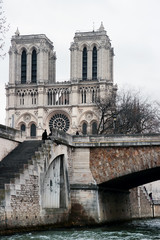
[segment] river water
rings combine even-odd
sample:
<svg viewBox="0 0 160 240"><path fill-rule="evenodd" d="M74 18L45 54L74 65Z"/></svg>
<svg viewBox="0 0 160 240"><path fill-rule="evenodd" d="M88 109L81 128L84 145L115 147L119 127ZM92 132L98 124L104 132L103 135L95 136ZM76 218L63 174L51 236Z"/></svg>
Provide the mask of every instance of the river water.
<svg viewBox="0 0 160 240"><path fill-rule="evenodd" d="M11 236L6 236L0 237L0 240L105 240L103 239L112 240L160 240L160 219L153 219L151 220L137 220L127 223L120 224L116 224L111 226L105 226L98 228L73 229L68 229L70 230L65 229L61 230L54 230L39 232L34 232L23 234L18 234Z"/></svg>

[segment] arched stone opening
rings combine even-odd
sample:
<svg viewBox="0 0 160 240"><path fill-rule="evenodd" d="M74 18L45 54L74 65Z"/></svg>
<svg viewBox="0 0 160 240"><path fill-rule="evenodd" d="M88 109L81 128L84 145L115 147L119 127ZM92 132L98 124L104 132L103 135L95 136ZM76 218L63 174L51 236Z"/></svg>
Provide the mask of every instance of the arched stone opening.
<svg viewBox="0 0 160 240"><path fill-rule="evenodd" d="M32 137L36 137L36 126L33 122L30 127L30 136Z"/></svg>
<svg viewBox="0 0 160 240"><path fill-rule="evenodd" d="M60 155L53 160L46 172L43 181L43 189L42 198L43 204L42 202L43 208L63 208L67 207L68 203L68 180L67 171L65 170L64 161L64 155Z"/></svg>
<svg viewBox="0 0 160 240"><path fill-rule="evenodd" d="M110 189L124 190L128 190L154 181L160 180L160 174L159 176L160 168L160 167L154 167L156 168L152 168L144 170L138 172L134 172L126 175L111 179L111 180L99 184L99 187Z"/></svg>

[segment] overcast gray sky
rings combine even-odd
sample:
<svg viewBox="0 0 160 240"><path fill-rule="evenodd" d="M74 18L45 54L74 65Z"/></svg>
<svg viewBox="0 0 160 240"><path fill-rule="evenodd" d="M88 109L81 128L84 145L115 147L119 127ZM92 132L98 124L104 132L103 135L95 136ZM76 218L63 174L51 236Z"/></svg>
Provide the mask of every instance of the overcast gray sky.
<svg viewBox="0 0 160 240"><path fill-rule="evenodd" d="M10 29L6 36L6 40L5 51L9 50L11 37L15 32L18 26L21 35L44 33L53 42L57 56L57 80L69 80L70 74L70 54L69 50L70 44L73 40L74 34L77 30L84 31L88 31L99 28L101 21L102 21L109 37L114 48L115 55L114 62L114 82L117 83L119 88L126 86L133 88L140 89L147 95L152 97L160 102L160 96L159 92L160 86L160 0L72 0L10 0L4 0L3 6L7 20L10 25ZM7 56L4 60L0 59L0 123L5 124L5 86L8 82L9 63Z"/></svg>

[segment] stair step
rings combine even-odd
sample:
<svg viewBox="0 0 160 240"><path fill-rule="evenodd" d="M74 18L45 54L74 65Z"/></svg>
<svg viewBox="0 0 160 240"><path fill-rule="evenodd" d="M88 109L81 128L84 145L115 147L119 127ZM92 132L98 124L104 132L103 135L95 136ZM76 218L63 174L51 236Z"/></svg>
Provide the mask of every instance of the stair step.
<svg viewBox="0 0 160 240"><path fill-rule="evenodd" d="M0 189L4 189L4 184L7 183L14 182L15 177L19 177L19 174L23 172L24 168L25 168L29 167L27 165L33 163L32 158L40 147L41 147L42 141L36 140L32 141L25 141L22 143L21 143L0 162Z"/></svg>

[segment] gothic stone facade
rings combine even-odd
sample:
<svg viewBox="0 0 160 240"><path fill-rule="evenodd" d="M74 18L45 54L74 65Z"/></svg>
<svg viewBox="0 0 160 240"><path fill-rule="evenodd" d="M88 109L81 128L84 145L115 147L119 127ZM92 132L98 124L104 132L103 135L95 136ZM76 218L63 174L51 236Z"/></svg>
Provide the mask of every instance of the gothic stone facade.
<svg viewBox="0 0 160 240"><path fill-rule="evenodd" d="M49 134L51 128L57 128L71 134L75 134L77 130L81 134L92 134L96 133L96 129L99 121L99 110L97 109L95 101L96 97L108 95L113 91L117 90L113 83L113 57L114 55L110 40L102 24L97 31L85 32L76 32L74 38L74 42L72 42L70 47L71 57L71 66L70 81L60 82L56 82L56 55L54 51L53 43L43 34L33 35L20 35L18 30L11 40L11 46L9 52L10 59L9 72L9 81L6 87L6 96L7 100L6 109L6 125L26 132L27 138L35 138L40 139L45 128Z"/></svg>

